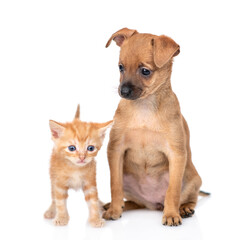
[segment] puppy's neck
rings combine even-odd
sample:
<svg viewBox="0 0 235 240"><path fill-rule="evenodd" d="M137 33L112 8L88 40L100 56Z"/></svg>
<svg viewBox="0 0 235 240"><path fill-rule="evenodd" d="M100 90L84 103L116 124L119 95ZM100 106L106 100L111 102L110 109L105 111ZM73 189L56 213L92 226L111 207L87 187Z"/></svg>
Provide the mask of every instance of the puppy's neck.
<svg viewBox="0 0 235 240"><path fill-rule="evenodd" d="M138 105L140 107L147 108L151 108L156 111L163 107L164 103L172 94L172 89L170 79L170 77L166 79L166 80L162 85L158 87L154 93L150 94L144 98L139 99L132 101L131 101L134 105Z"/></svg>
<svg viewBox="0 0 235 240"><path fill-rule="evenodd" d="M144 98L140 99L139 99L132 101L132 104L136 106L137 107L145 109L151 109L155 111L157 110L158 106L157 100L155 94L151 94Z"/></svg>
<svg viewBox="0 0 235 240"><path fill-rule="evenodd" d="M164 83L163 84L158 87L158 88L154 93L154 94L156 97L157 105L160 106L167 98L171 96L172 92L172 90L170 76L164 81Z"/></svg>

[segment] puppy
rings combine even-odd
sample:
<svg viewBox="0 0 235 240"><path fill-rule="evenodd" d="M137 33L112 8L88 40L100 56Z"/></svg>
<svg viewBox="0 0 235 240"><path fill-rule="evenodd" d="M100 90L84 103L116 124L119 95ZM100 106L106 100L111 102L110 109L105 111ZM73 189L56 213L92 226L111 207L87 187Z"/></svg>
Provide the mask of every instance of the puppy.
<svg viewBox="0 0 235 240"><path fill-rule="evenodd" d="M117 219L121 216L123 209L145 208L160 210L164 210L162 222L164 225L175 226L182 224L182 218L192 216L196 205L200 187L202 182L192 162L189 138L189 129L186 121L181 113L178 100L171 87L171 77L173 57L177 56L180 51L179 45L169 37L163 35L159 36L148 34L141 34L134 30L124 28L113 34L107 43L107 48L113 39L121 49L119 62L120 78L119 93L122 98L119 104L114 117L114 124L111 130L108 148L108 159L110 168L112 201L102 216L106 219ZM127 200L124 204L123 198Z"/></svg>

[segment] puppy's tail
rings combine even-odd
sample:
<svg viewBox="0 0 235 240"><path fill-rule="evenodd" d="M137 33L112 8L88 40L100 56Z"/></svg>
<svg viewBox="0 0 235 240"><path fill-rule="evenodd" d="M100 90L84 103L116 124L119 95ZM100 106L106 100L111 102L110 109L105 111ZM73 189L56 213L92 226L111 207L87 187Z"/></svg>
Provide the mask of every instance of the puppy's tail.
<svg viewBox="0 0 235 240"><path fill-rule="evenodd" d="M211 195L211 193L203 191L199 191L199 196L207 197Z"/></svg>

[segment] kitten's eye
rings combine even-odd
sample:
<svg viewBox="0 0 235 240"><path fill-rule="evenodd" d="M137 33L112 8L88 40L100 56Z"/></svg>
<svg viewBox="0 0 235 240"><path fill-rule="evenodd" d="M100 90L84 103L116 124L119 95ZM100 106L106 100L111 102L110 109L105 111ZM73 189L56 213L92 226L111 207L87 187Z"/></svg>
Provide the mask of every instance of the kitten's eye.
<svg viewBox="0 0 235 240"><path fill-rule="evenodd" d="M71 152L76 150L76 147L73 145L69 145L71 146L68 146L69 151L71 151Z"/></svg>
<svg viewBox="0 0 235 240"><path fill-rule="evenodd" d="M89 145L87 148L87 150L92 152L93 150L94 152L95 147L93 145Z"/></svg>
<svg viewBox="0 0 235 240"><path fill-rule="evenodd" d="M149 76L151 73L151 71L146 68L141 68L141 74L145 76Z"/></svg>
<svg viewBox="0 0 235 240"><path fill-rule="evenodd" d="M119 70L121 73L124 72L124 66L121 64L119 64Z"/></svg>

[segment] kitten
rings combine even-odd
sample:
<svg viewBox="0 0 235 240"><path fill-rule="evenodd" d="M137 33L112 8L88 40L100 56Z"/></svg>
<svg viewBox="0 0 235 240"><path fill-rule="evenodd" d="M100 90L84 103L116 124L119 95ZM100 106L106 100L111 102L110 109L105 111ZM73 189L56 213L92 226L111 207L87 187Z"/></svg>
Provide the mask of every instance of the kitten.
<svg viewBox="0 0 235 240"><path fill-rule="evenodd" d="M54 146L51 158L50 169L52 203L48 210L45 212L44 217L49 219L54 218L54 225L66 225L69 220L66 204L66 200L68 196L68 189L72 188L76 190L82 188L89 208L89 221L92 226L97 227L102 227L104 223L104 219L101 219L99 210L100 210L98 195L96 185L96 163L94 159L101 147L105 134L106 129L111 126L113 121L111 121L104 123L90 123L79 121L80 109L79 105L73 122L64 124L49 120L50 128L52 135L52 139L54 142Z"/></svg>

